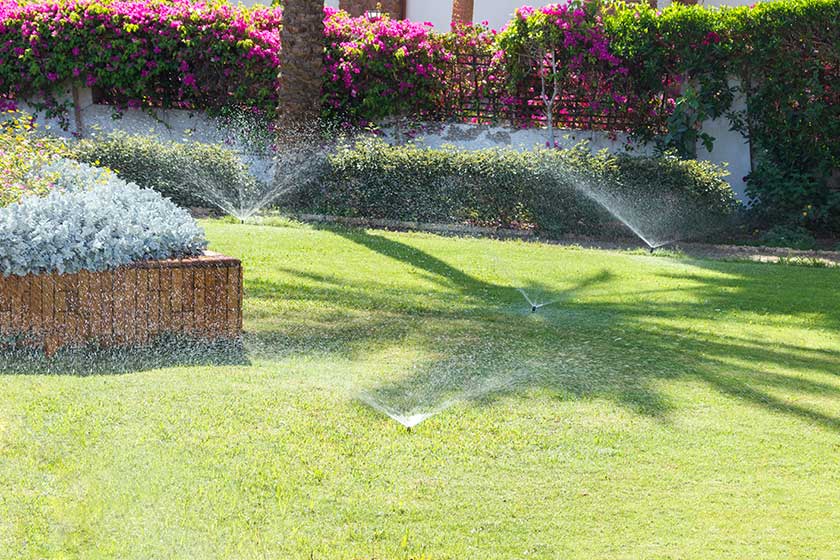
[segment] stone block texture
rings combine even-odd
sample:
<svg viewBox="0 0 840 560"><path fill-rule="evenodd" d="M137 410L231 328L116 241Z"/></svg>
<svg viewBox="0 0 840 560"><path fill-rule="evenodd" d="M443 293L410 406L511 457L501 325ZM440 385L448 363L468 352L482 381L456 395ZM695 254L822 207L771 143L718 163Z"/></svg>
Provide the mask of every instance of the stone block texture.
<svg viewBox="0 0 840 560"><path fill-rule="evenodd" d="M388 14L391 18L402 19L405 17L405 0L340 0L339 8L346 11L352 16L360 16L371 10L377 10L379 6L382 12Z"/></svg>

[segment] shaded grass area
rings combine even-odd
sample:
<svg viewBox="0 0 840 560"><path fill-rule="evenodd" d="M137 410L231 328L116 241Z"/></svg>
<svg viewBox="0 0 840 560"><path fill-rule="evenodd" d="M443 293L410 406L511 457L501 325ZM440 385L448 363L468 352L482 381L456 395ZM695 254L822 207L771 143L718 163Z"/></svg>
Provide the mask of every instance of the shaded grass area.
<svg viewBox="0 0 840 560"><path fill-rule="evenodd" d="M102 356L66 355L48 367L23 356L4 356L0 389L0 558L82 557L171 558L359 558L826 557L840 555L840 315L840 270L660 257L522 243L357 230L250 226L205 222L214 249L243 259L246 277L246 334L241 353L193 347ZM403 408L451 405L409 433L359 400L363 394ZM534 301L556 302L534 314L515 288L523 288Z"/></svg>

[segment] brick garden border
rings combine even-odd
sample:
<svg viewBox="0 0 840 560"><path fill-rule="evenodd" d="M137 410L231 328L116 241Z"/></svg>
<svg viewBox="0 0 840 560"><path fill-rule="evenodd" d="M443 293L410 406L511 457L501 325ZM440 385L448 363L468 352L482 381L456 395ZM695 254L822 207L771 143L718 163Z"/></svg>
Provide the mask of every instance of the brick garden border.
<svg viewBox="0 0 840 560"><path fill-rule="evenodd" d="M194 258L139 262L109 271L0 277L0 339L11 339L15 344L43 349L50 356L63 347L95 344L104 347L142 345L161 335L172 334L211 340L237 339L242 333L242 269L240 260L209 252Z"/></svg>

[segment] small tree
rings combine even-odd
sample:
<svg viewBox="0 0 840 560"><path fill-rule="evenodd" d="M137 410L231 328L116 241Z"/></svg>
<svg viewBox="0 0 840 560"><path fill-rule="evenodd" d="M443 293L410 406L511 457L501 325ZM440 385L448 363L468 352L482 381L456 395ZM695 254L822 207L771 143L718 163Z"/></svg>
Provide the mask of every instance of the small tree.
<svg viewBox="0 0 840 560"><path fill-rule="evenodd" d="M556 147L556 138L554 118L554 111L557 100L562 96L562 75L554 52L538 45L534 45L521 55L522 62L526 68L530 68L540 78L540 96L543 106L543 113L548 131L550 147Z"/></svg>
<svg viewBox="0 0 840 560"><path fill-rule="evenodd" d="M553 51L546 51L542 48L539 53L539 63L538 72L540 77L541 87L541 98L543 105L549 137L549 145L552 149L556 146L554 120L554 110L555 104L562 92L560 77L557 61Z"/></svg>

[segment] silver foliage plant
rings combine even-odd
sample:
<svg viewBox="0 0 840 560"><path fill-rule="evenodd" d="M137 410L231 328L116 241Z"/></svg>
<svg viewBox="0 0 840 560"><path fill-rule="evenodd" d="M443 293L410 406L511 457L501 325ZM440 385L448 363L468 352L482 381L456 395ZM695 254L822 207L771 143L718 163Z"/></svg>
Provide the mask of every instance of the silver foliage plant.
<svg viewBox="0 0 840 560"><path fill-rule="evenodd" d="M0 209L0 274L7 276L54 272L71 273L83 270L100 271L143 260L175 258L198 255L207 247L206 236L190 214L156 192L122 180L107 170L69 160L60 160L46 169L55 177L55 190L45 197L27 196L19 202Z"/></svg>

